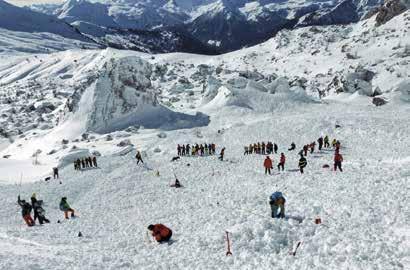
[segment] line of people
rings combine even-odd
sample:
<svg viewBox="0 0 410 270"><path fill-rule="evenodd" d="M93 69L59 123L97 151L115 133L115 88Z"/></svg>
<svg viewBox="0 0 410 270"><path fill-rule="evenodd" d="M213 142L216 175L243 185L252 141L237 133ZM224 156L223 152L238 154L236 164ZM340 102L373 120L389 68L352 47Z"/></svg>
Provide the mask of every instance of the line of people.
<svg viewBox="0 0 410 270"><path fill-rule="evenodd" d="M278 145L269 141L265 145L265 142L260 143L260 142L252 144L249 144L249 146L245 146L244 149L244 155L257 154L267 155L275 153L276 154L278 150Z"/></svg>
<svg viewBox="0 0 410 270"><path fill-rule="evenodd" d="M76 170L80 170L88 168L96 168L98 167L97 160L96 156L92 156L94 157L87 157L80 159L80 158L75 161L74 162L74 169Z"/></svg>
<svg viewBox="0 0 410 270"><path fill-rule="evenodd" d="M23 220L24 220L26 224L30 227L35 225L37 218L40 225L46 223L50 223L50 221L45 215L46 212L43 207L43 200L37 200L35 192L33 193L30 199L31 200L31 204L25 200L21 200L20 195L18 197L17 204L21 207ZM75 212L73 208L71 208L67 201L67 197L63 197L60 202L59 209L64 212L64 217L69 220L68 213L71 213L71 217L75 217ZM31 215L32 210L34 213L34 219Z"/></svg>
<svg viewBox="0 0 410 270"><path fill-rule="evenodd" d="M194 156L215 155L216 149L216 145L213 143L206 143L202 144L194 144L191 146L190 144L182 145L178 144L177 147L177 155L180 156L187 156L191 155Z"/></svg>

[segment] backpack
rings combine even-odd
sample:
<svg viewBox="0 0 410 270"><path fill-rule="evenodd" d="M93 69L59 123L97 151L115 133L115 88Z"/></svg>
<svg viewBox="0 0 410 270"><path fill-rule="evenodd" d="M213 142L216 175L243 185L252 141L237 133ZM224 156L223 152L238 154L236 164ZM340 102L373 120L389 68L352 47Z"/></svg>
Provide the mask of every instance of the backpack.
<svg viewBox="0 0 410 270"><path fill-rule="evenodd" d="M275 201L280 198L283 198L284 202L285 200L285 199L282 193L282 192L277 191L273 193L270 197L270 201L274 202Z"/></svg>

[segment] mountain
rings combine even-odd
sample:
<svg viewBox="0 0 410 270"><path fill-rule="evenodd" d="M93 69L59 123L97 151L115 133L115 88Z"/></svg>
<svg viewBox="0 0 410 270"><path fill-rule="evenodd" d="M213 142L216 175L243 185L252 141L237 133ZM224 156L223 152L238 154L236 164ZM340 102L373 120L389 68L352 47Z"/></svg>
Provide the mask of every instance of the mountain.
<svg viewBox="0 0 410 270"><path fill-rule="evenodd" d="M384 0L346 0L326 1L310 0L306 1L298 0L291 1L275 0L263 0L259 1L245 0L199 0L195 1L179 0L126 0L118 1L106 0L102 1L78 0L69 0L51 12L59 18L75 26L90 37L101 41L101 36L105 33L110 40L109 44L119 47L133 48L125 44L124 40L135 40L135 37L127 37L117 32L161 30L172 31L182 31L184 36L188 39L201 41L203 47L212 47L215 52L226 52L253 45L263 42L273 36L282 29L315 25L349 24L357 21L370 11L381 4ZM34 9L50 13L50 4L42 8L35 4ZM203 52L202 46L193 45L194 52ZM120 35L118 44L109 36ZM100 28L116 28L116 33ZM145 36L140 39L147 40ZM199 51L194 51L197 46ZM174 50L177 46L171 46ZM178 34L174 32L174 36Z"/></svg>
<svg viewBox="0 0 410 270"><path fill-rule="evenodd" d="M66 38L86 42L90 40L84 36L77 30L69 24L52 16L17 7L0 0L0 28L12 31L34 33L42 32L55 34Z"/></svg>

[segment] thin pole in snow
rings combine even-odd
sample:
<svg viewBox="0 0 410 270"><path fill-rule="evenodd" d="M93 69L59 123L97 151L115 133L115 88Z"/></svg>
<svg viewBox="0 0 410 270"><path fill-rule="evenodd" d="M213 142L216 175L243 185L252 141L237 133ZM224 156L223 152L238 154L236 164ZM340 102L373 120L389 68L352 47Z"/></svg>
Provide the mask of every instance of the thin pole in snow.
<svg viewBox="0 0 410 270"><path fill-rule="evenodd" d="M231 247L229 237L229 233L228 231L224 232L226 233L227 245L227 249L226 256L232 256Z"/></svg>

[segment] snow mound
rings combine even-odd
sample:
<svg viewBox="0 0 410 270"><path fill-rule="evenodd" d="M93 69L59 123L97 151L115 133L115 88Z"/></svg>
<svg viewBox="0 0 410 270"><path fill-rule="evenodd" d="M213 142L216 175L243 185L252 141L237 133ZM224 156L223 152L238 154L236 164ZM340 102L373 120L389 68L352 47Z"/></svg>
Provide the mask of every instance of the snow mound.
<svg viewBox="0 0 410 270"><path fill-rule="evenodd" d="M152 73L152 65L138 57L133 57L111 58L107 60L95 81L90 84L81 95L74 95L72 106L75 108L73 114L66 114L67 121L78 128L78 132L85 132L108 133L115 131L124 129L130 126L141 125L147 128L158 128L168 130L180 128L187 128L199 126L206 126L209 122L209 117L199 113L195 115L191 115L175 112L159 104L157 97L157 91L152 87L150 78Z"/></svg>
<svg viewBox="0 0 410 270"><path fill-rule="evenodd" d="M283 106L297 105L299 103L309 103L315 101L300 87L290 87L286 79L280 78L265 86L259 82L255 82L251 80L243 81L243 78L238 78L238 80L232 80L230 84L219 87L217 91L213 90L214 98L201 107L206 111L208 110L212 111L231 106L243 108L258 112L269 112L283 108ZM212 96L210 94L204 96L203 103ZM244 84L246 88L242 88Z"/></svg>
<svg viewBox="0 0 410 270"><path fill-rule="evenodd" d="M68 165L71 165L75 160L85 158L83 157L88 157L91 155L89 150L87 149L76 149L69 152L62 157L60 159L58 165L59 168L64 167Z"/></svg>

